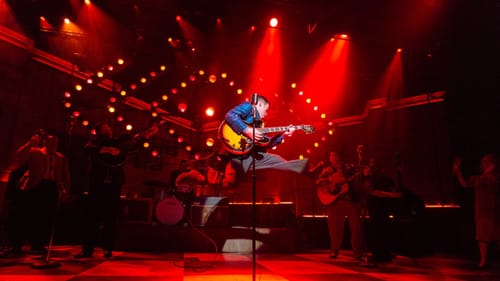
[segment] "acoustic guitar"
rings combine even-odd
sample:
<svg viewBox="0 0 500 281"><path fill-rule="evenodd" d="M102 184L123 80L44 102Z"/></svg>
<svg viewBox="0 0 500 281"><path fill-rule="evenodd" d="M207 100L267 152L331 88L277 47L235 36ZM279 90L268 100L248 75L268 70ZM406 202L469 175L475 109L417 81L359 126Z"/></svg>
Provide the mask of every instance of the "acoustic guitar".
<svg viewBox="0 0 500 281"><path fill-rule="evenodd" d="M244 155L249 153L253 147L253 140L241 134L236 133L229 125L225 120L220 124L218 131L219 138L222 140L223 146L229 153L237 155ZM258 128L260 132L265 133L263 134L269 133L284 132L288 131L291 127L296 130L302 130L306 133L314 133L314 128L310 125L291 125L293 126L270 127ZM269 137L265 137L261 140L256 142L256 145L259 146L264 147L269 144L271 139Z"/></svg>
<svg viewBox="0 0 500 281"><path fill-rule="evenodd" d="M340 172L336 172L330 176L330 183L321 184L316 187L316 191L318 198L323 205L330 205L337 201L339 198L349 191L349 186L348 182L345 178Z"/></svg>

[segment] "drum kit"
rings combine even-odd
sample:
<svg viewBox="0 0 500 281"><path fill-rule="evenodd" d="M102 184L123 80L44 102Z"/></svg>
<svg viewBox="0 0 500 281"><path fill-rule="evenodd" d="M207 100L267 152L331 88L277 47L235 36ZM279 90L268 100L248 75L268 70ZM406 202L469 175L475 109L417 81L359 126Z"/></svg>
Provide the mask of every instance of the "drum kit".
<svg viewBox="0 0 500 281"><path fill-rule="evenodd" d="M206 195L205 186L202 186L190 184L181 184L177 186L171 187L167 182L151 180L147 180L143 183L157 190L160 192L155 192L154 200L155 202L154 215L157 222L166 225L177 225L181 223L188 223L188 220L192 203L195 197L198 196Z"/></svg>

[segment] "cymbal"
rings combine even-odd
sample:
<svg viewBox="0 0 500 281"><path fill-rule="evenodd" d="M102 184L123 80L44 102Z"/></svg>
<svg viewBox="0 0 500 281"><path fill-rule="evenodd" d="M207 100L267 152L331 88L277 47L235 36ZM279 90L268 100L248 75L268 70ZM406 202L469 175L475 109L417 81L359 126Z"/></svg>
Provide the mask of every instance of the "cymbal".
<svg viewBox="0 0 500 281"><path fill-rule="evenodd" d="M156 180L145 180L142 182L146 185L154 187L168 187L169 185L169 183L164 181Z"/></svg>

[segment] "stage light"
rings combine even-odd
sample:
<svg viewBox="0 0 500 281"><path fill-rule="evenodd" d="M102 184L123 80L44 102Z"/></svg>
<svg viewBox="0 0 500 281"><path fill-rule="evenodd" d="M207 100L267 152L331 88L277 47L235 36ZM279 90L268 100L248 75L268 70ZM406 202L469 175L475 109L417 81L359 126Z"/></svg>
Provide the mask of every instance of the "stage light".
<svg viewBox="0 0 500 281"><path fill-rule="evenodd" d="M332 129L331 129L328 131L329 135L333 135L334 134L334 130Z"/></svg>
<svg viewBox="0 0 500 281"><path fill-rule="evenodd" d="M100 71L98 72L97 73L97 77L102 78L104 75L104 73Z"/></svg>
<svg viewBox="0 0 500 281"><path fill-rule="evenodd" d="M227 78L227 73L221 73L221 78L223 78L223 79Z"/></svg>
<svg viewBox="0 0 500 281"><path fill-rule="evenodd" d="M70 98L71 97L71 93L67 91L64 93L64 97L66 98Z"/></svg>
<svg viewBox="0 0 500 281"><path fill-rule="evenodd" d="M151 113L152 118L153 117L154 118L158 117L158 113L154 111Z"/></svg>
<svg viewBox="0 0 500 281"><path fill-rule="evenodd" d="M64 104L65 108L69 108L73 105L69 102L65 102Z"/></svg>
<svg viewBox="0 0 500 281"><path fill-rule="evenodd" d="M396 51L398 52L396 53L401 53L402 51L401 47L400 49L399 47Z"/></svg>
<svg viewBox="0 0 500 281"><path fill-rule="evenodd" d="M314 111L318 111L319 107L318 106L314 106L313 109Z"/></svg>
<svg viewBox="0 0 500 281"><path fill-rule="evenodd" d="M46 21L45 17L44 16L40 16L40 20L45 21Z"/></svg>
<svg viewBox="0 0 500 281"><path fill-rule="evenodd" d="M198 70L199 75L203 76L205 73L205 71L200 69L199 72Z"/></svg>
<svg viewBox="0 0 500 281"><path fill-rule="evenodd" d="M117 62L119 65L123 65L124 64L124 60L120 58L117 60Z"/></svg>
<svg viewBox="0 0 500 281"><path fill-rule="evenodd" d="M121 96L126 96L127 94L128 93L124 90L120 91L120 93Z"/></svg>
<svg viewBox="0 0 500 281"><path fill-rule="evenodd" d="M72 117L79 117L80 116L80 112L78 111L74 111L72 115L74 116Z"/></svg>
<svg viewBox="0 0 500 281"><path fill-rule="evenodd" d="M89 125L89 121L87 120L83 120L82 123L83 126L88 126Z"/></svg>
<svg viewBox="0 0 500 281"><path fill-rule="evenodd" d="M213 147L213 146L215 142L213 138L207 138L206 142L206 146L209 147Z"/></svg>
<svg viewBox="0 0 500 281"><path fill-rule="evenodd" d="M186 82L181 82L180 84L182 88L186 88L187 86Z"/></svg>
<svg viewBox="0 0 500 281"><path fill-rule="evenodd" d="M217 81L217 77L216 76L212 74L212 75L209 76L209 82L214 83Z"/></svg>
<svg viewBox="0 0 500 281"><path fill-rule="evenodd" d="M303 96L304 92L303 91L299 91L298 94L299 96Z"/></svg>
<svg viewBox="0 0 500 281"><path fill-rule="evenodd" d="M84 1L86 5L90 5L91 3L91 1L90 0L86 0Z"/></svg>
<svg viewBox="0 0 500 281"><path fill-rule="evenodd" d="M109 71L113 71L114 69L115 68L111 65L108 65L107 70Z"/></svg>
<svg viewBox="0 0 500 281"><path fill-rule="evenodd" d="M150 146L149 142L144 142L143 145L144 148L149 148Z"/></svg>
<svg viewBox="0 0 500 281"><path fill-rule="evenodd" d="M320 119L326 119L326 113L322 113L320 117L322 118Z"/></svg>
<svg viewBox="0 0 500 281"><path fill-rule="evenodd" d="M306 103L310 104L311 102L311 98L307 98L306 101Z"/></svg>
<svg viewBox="0 0 500 281"><path fill-rule="evenodd" d="M156 101L154 101L151 103L152 107L158 107L159 103Z"/></svg>
<svg viewBox="0 0 500 281"><path fill-rule="evenodd" d="M154 157L158 157L159 154L157 150L153 150L151 153L152 156Z"/></svg>
<svg viewBox="0 0 500 281"><path fill-rule="evenodd" d="M339 34L341 35L337 35L336 38L347 40L350 39L350 36L346 34Z"/></svg>
<svg viewBox="0 0 500 281"><path fill-rule="evenodd" d="M66 24L70 24L71 22L69 18L64 18L64 23Z"/></svg>
<svg viewBox="0 0 500 281"><path fill-rule="evenodd" d="M90 78L87 79L87 84L92 84L93 82L94 81Z"/></svg>
<svg viewBox="0 0 500 281"><path fill-rule="evenodd" d="M160 68L161 71L165 71L166 70L166 66L165 65L161 65Z"/></svg>
<svg viewBox="0 0 500 281"><path fill-rule="evenodd" d="M317 148L319 147L319 143L318 142L314 142L314 147Z"/></svg>
<svg viewBox="0 0 500 281"><path fill-rule="evenodd" d="M162 97L161 97L163 101L164 101L168 100L168 96L166 95L162 95Z"/></svg>
<svg viewBox="0 0 500 281"><path fill-rule="evenodd" d="M133 127L131 124L127 124L126 126L126 130L129 131L130 131L134 128Z"/></svg>
<svg viewBox="0 0 500 281"><path fill-rule="evenodd" d="M221 24L222 23L220 18L217 18L216 21L217 24Z"/></svg>
<svg viewBox="0 0 500 281"><path fill-rule="evenodd" d="M270 27L273 27L274 28L278 26L278 19L274 17L270 19L269 23Z"/></svg>
<svg viewBox="0 0 500 281"><path fill-rule="evenodd" d="M297 85L295 84L297 83L291 83L291 88L295 89Z"/></svg>
<svg viewBox="0 0 500 281"><path fill-rule="evenodd" d="M243 92L243 90L241 89L237 89L237 94L241 95Z"/></svg>
<svg viewBox="0 0 500 281"><path fill-rule="evenodd" d="M175 133L175 129L169 129L168 132L171 136L172 135Z"/></svg>
<svg viewBox="0 0 500 281"><path fill-rule="evenodd" d="M144 84L147 83L147 78L143 77L140 79L140 82Z"/></svg>
<svg viewBox="0 0 500 281"><path fill-rule="evenodd" d="M324 136L322 136L321 139L321 141L326 142L327 138Z"/></svg>
<svg viewBox="0 0 500 281"><path fill-rule="evenodd" d="M91 129L90 132L91 135L96 135L97 133L98 132L94 129Z"/></svg>
<svg viewBox="0 0 500 281"><path fill-rule="evenodd" d="M134 83L133 82L130 86L130 89L135 90L137 87L138 86Z"/></svg>
<svg viewBox="0 0 500 281"><path fill-rule="evenodd" d="M195 160L200 160L201 158L200 154L195 154L194 157Z"/></svg>
<svg viewBox="0 0 500 281"><path fill-rule="evenodd" d="M116 98L114 97L110 97L109 101L111 102L109 103L115 103L116 102Z"/></svg>
<svg viewBox="0 0 500 281"><path fill-rule="evenodd" d="M189 77L189 80L192 82L196 81L196 76L193 74L192 73Z"/></svg>
<svg viewBox="0 0 500 281"><path fill-rule="evenodd" d="M173 41L173 38L170 37L166 40L170 43L174 42Z"/></svg>
<svg viewBox="0 0 500 281"><path fill-rule="evenodd" d="M183 137L178 137L177 140L178 143L182 143L184 141Z"/></svg>
<svg viewBox="0 0 500 281"><path fill-rule="evenodd" d="M256 27L252 25L250 28L250 31L255 31L256 29Z"/></svg>
<svg viewBox="0 0 500 281"><path fill-rule="evenodd" d="M108 112L113 113L115 112L115 108L111 106L108 107Z"/></svg>
<svg viewBox="0 0 500 281"><path fill-rule="evenodd" d="M186 112L187 108L187 104L185 103L180 103L178 106L178 110L183 113Z"/></svg>
<svg viewBox="0 0 500 281"><path fill-rule="evenodd" d="M182 17L179 15L176 16L176 21L181 21Z"/></svg>
<svg viewBox="0 0 500 281"><path fill-rule="evenodd" d="M234 86L235 82L234 81L230 81L229 84L229 86L232 86L230 87Z"/></svg>
<svg viewBox="0 0 500 281"><path fill-rule="evenodd" d="M307 151L306 152L309 154L311 154L311 149L309 148L305 150Z"/></svg>
<svg viewBox="0 0 500 281"><path fill-rule="evenodd" d="M156 78L156 72L152 71L149 73L150 76L154 78L155 76Z"/></svg>
<svg viewBox="0 0 500 281"><path fill-rule="evenodd" d="M188 150L188 152L192 151L192 147L189 145L188 144L185 148L187 152Z"/></svg>
<svg viewBox="0 0 500 281"><path fill-rule="evenodd" d="M120 115L118 116L116 117L118 118L116 118L118 122L123 122L124 121L124 117Z"/></svg>
<svg viewBox="0 0 500 281"><path fill-rule="evenodd" d="M214 115L214 111L215 111L213 107L208 107L205 112L206 115L210 117L212 117Z"/></svg>
<svg viewBox="0 0 500 281"><path fill-rule="evenodd" d="M80 91L84 88L79 84L78 84L76 85L75 86L75 90Z"/></svg>

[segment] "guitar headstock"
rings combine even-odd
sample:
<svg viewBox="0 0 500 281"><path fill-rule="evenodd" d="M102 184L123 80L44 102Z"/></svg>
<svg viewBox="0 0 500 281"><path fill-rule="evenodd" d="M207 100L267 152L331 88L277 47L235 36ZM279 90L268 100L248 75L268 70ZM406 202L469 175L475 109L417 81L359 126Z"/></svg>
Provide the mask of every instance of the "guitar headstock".
<svg viewBox="0 0 500 281"><path fill-rule="evenodd" d="M301 129L307 134L315 133L314 132L315 130L313 126L311 125L301 125Z"/></svg>

